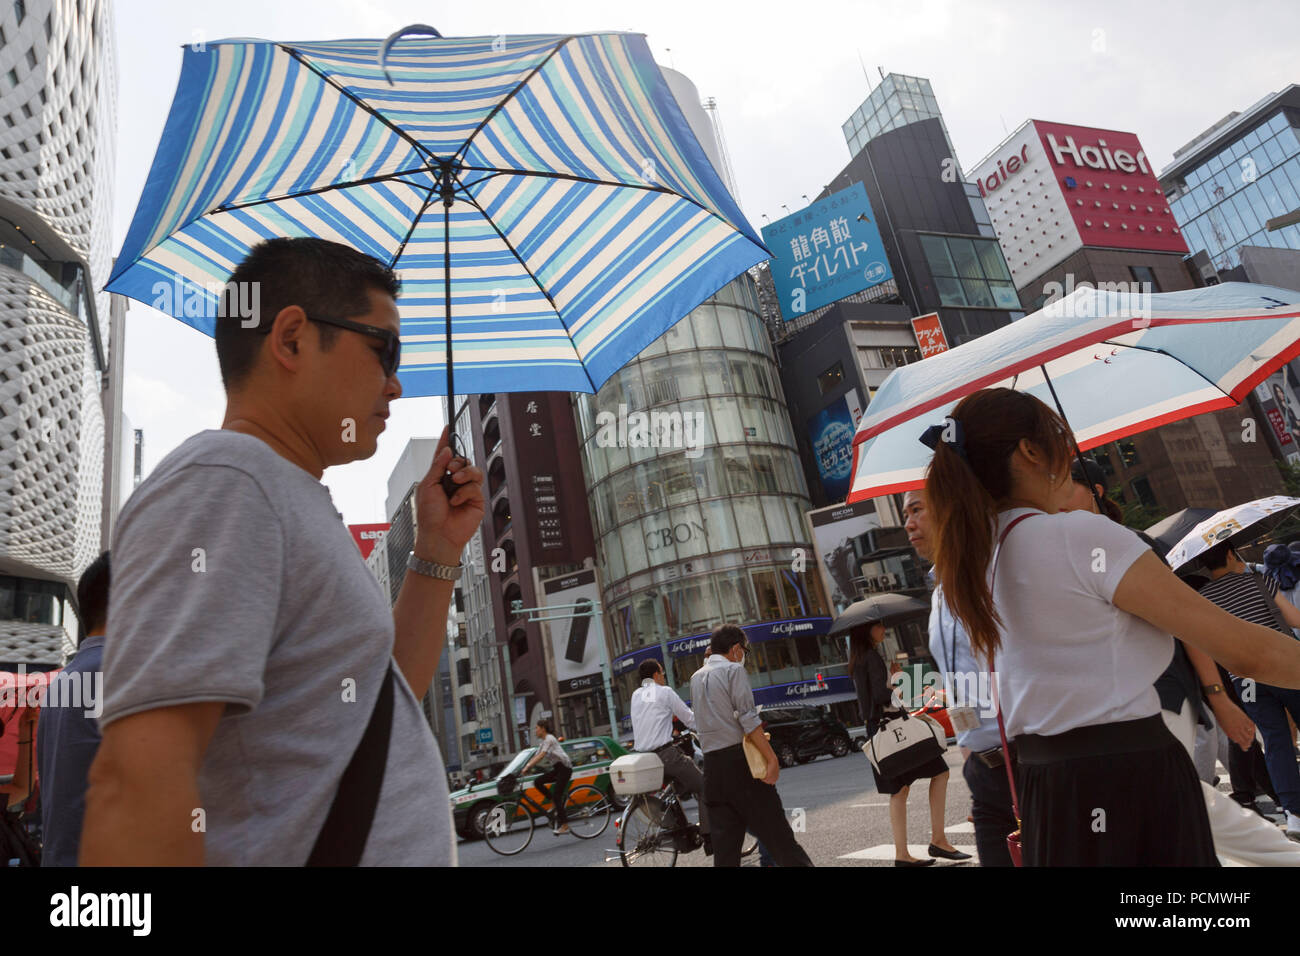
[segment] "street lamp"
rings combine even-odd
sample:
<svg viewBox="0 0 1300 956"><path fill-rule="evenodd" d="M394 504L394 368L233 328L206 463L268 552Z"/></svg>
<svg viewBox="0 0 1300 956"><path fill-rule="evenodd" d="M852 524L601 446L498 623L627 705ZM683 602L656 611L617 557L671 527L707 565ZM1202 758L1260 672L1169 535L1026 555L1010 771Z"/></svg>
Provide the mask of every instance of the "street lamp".
<svg viewBox="0 0 1300 956"><path fill-rule="evenodd" d="M526 623L541 623L560 620L570 620L581 617L595 617L601 610L601 603L585 600L572 604L558 604L535 608L525 608L521 600L512 601L511 610L516 614L524 614ZM612 692L612 679L604 640L600 640L599 647L602 682L612 735L616 736L617 717ZM563 613L544 615L546 611L566 611Z"/></svg>

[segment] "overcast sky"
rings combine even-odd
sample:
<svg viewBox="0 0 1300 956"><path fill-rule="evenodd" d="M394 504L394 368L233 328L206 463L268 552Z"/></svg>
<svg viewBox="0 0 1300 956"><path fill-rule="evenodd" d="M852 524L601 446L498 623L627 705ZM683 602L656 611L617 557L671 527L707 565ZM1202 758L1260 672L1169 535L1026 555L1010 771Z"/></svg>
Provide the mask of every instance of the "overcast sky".
<svg viewBox="0 0 1300 956"><path fill-rule="evenodd" d="M1156 172L1171 162L1173 152L1222 117L1300 79L1300 5L1292 0L1164 4L1097 2L1082 4L924 0L780 3L663 0L653 3L495 1L485 5L391 0L247 0L121 0L115 5L119 83L114 255L119 250L137 204L176 86L183 43L232 37L308 40L385 36L408 23L429 23L448 36L624 30L644 33L657 60L690 76L703 96L716 98L742 208L756 226L815 195L850 158L840 127L879 80L879 69L930 78L963 170L968 170L1027 118L1136 132ZM133 302L127 317L126 412L134 428L144 428L146 472L190 434L220 424L224 405L212 340L169 317ZM404 399L397 402L375 457L327 472L325 479L348 523L382 521L388 475L409 437L437 435L443 423L438 399Z"/></svg>

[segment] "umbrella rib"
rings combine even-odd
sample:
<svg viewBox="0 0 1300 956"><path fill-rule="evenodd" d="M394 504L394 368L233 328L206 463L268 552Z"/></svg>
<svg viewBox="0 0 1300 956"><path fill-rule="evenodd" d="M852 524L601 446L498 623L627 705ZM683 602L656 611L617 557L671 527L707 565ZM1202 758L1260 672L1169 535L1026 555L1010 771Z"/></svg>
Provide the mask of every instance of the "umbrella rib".
<svg viewBox="0 0 1300 956"><path fill-rule="evenodd" d="M1145 351L1166 356L1191 371L1225 396L1231 398L1231 394L1223 390L1217 383L1210 379L1197 369L1163 349L1122 343L1104 339L1100 344Z"/></svg>
<svg viewBox="0 0 1300 956"><path fill-rule="evenodd" d="M518 83L484 118L456 151L451 158L453 162L459 159L469 147L473 140L481 131L504 107L559 51L568 42L576 38L573 34L562 39L528 74L525 78Z"/></svg>
<svg viewBox="0 0 1300 956"><path fill-rule="evenodd" d="M494 168L489 167L460 166L461 171L484 172L490 173L468 185L476 185L495 176L504 175L529 176L544 178L561 179L595 185L607 186L617 188L638 189L668 194L692 203L709 212L706 208L688 196L683 195L666 186L655 184L633 183L605 180L568 173Z"/></svg>
<svg viewBox="0 0 1300 956"><path fill-rule="evenodd" d="M438 191L436 187L429 187L426 199L416 216L413 220L409 229L389 263L390 270L395 268L398 261L423 216L433 201Z"/></svg>
<svg viewBox="0 0 1300 956"><path fill-rule="evenodd" d="M426 166L413 169L400 170L387 174L374 176L342 183L336 183L325 186L249 201L223 203L209 210L208 215L240 209L252 208L260 205L321 194L325 192L389 181L397 181L414 188L423 189L428 188L426 184L415 184L396 178L408 174L427 171Z"/></svg>
<svg viewBox="0 0 1300 956"><path fill-rule="evenodd" d="M348 90L309 61L298 51L288 46L280 45L289 55L318 76L326 83L352 102L359 108L376 119L379 123L406 142L429 161L431 166L438 158L426 147Z"/></svg>

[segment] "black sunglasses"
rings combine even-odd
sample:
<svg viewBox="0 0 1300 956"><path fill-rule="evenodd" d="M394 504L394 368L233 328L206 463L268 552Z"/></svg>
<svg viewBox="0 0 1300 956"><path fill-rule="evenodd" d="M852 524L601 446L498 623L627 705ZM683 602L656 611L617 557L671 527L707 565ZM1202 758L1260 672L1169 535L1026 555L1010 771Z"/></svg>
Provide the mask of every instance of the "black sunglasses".
<svg viewBox="0 0 1300 956"><path fill-rule="evenodd" d="M393 377L400 364L401 342L399 336L390 330L353 322L343 319L321 317L304 313L309 321L330 325L381 339L384 343L384 348L379 355L382 369L386 377Z"/></svg>

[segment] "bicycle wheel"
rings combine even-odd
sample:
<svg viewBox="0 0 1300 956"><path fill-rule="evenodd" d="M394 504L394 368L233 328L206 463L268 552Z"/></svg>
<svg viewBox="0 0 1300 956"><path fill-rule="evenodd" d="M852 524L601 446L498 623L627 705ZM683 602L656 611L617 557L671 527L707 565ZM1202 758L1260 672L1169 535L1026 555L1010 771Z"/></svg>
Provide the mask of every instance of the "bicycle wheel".
<svg viewBox="0 0 1300 956"><path fill-rule="evenodd" d="M608 797L599 789L590 785L582 785L571 790L565 801L565 811L570 830L579 839L591 839L603 833L607 827L612 813L612 804Z"/></svg>
<svg viewBox="0 0 1300 956"><path fill-rule="evenodd" d="M530 809L525 805L517 801L505 801L494 806L487 814L484 821L484 836L489 847L499 854L506 856L518 854L528 846L533 836L534 818Z"/></svg>
<svg viewBox="0 0 1300 956"><path fill-rule="evenodd" d="M745 839L742 845L741 858L747 857L755 853L758 848L758 841L757 837L747 831L745 835Z"/></svg>
<svg viewBox="0 0 1300 956"><path fill-rule="evenodd" d="M671 834L663 830L658 821L663 819L662 811L655 814L643 799L635 799L627 807L620 820L616 842L622 866L674 867L678 853Z"/></svg>

